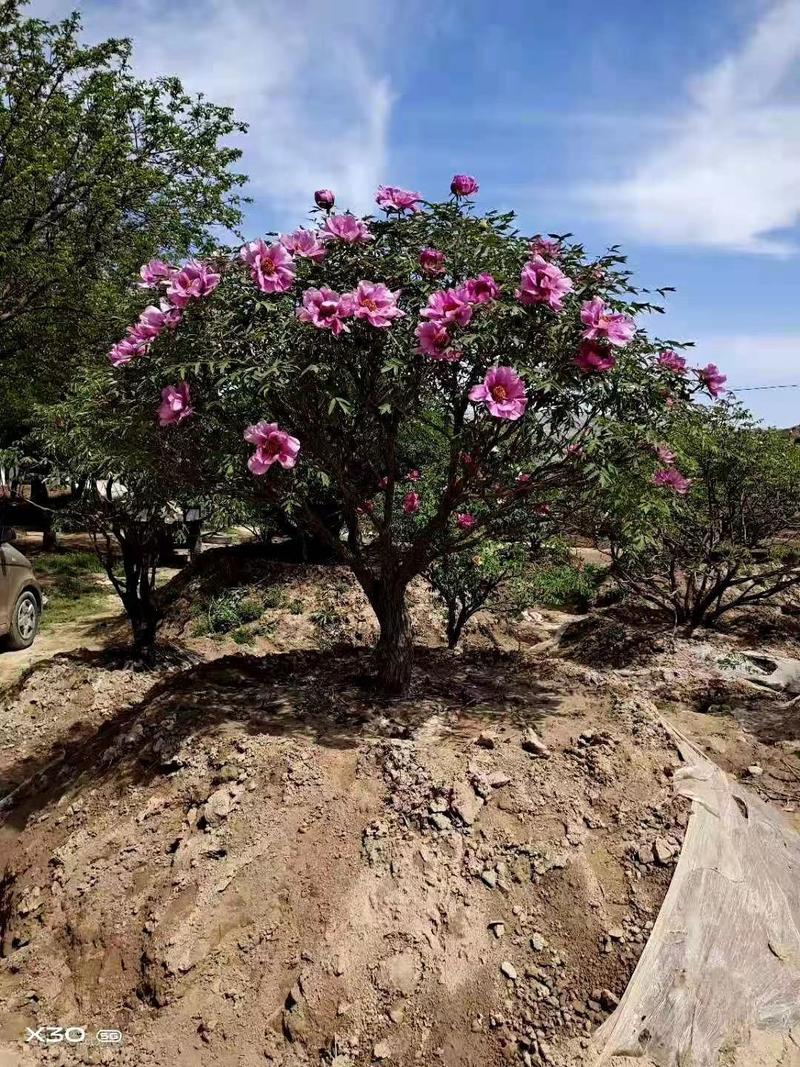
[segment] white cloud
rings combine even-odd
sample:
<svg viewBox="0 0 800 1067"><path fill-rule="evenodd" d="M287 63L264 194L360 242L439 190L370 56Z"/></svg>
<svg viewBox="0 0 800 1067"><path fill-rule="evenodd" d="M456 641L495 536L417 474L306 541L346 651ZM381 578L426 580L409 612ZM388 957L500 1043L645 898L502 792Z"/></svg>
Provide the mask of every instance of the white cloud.
<svg viewBox="0 0 800 1067"><path fill-rule="evenodd" d="M677 127L651 146L630 173L617 182L596 183L582 191L593 211L638 238L661 244L710 246L721 249L784 255L795 250L790 240L779 235L800 221L800 0L782 0L769 6L743 43L709 70L687 83L689 104Z"/></svg>
<svg viewBox="0 0 800 1067"><path fill-rule="evenodd" d="M165 3L161 0L130 0L112 4L99 0L86 0L81 7L86 38L94 40L109 36L128 36L133 39L135 70L143 76L177 74L190 91L202 91L213 102L234 106L237 117L249 123L249 132L240 143L245 152L241 167L250 177L249 193L261 204L267 203L277 224L288 225L311 207L314 188L333 187L339 205L365 211L373 202L375 187L385 174L387 132L392 100L388 79L373 68L386 38L386 25L367 0L341 0L335 5L322 0L200 0L194 3ZM75 6L74 0L34 0L29 11L47 18L63 17Z"/></svg>
<svg viewBox="0 0 800 1067"><path fill-rule="evenodd" d="M793 334L709 335L696 339L694 348L690 350L692 362L706 363L714 361L727 376L730 387L765 386L800 382L800 333ZM795 401L798 407L797 420L800 423L800 390Z"/></svg>
<svg viewBox="0 0 800 1067"><path fill-rule="evenodd" d="M776 386L800 385L800 333L788 334L772 334L702 335L696 340L696 347L688 351L691 364L715 363L728 378L727 386L755 417L768 425L786 427L800 425L800 388L769 388Z"/></svg>

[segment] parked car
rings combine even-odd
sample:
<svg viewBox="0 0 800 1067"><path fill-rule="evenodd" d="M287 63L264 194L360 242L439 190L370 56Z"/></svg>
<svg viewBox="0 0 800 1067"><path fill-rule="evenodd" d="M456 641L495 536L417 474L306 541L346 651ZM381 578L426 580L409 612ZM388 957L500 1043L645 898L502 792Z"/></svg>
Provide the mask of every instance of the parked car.
<svg viewBox="0 0 800 1067"><path fill-rule="evenodd" d="M42 592L33 572L32 566L25 556L10 543L16 538L15 530L0 526L0 644L7 649L18 650L30 646L34 640L38 630L42 606Z"/></svg>

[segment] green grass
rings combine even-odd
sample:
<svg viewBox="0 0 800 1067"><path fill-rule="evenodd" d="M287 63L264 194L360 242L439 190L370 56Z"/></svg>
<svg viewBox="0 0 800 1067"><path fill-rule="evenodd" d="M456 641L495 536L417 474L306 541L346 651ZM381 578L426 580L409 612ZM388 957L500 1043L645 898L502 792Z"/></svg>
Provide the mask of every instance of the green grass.
<svg viewBox="0 0 800 1067"><path fill-rule="evenodd" d="M557 563L549 565L542 564L533 567L516 583L512 595L520 609L536 605L552 608L584 612L594 603L600 585L606 573L606 568L586 564L580 568L571 563Z"/></svg>
<svg viewBox="0 0 800 1067"><path fill-rule="evenodd" d="M259 619L265 610L265 597L245 588L233 588L212 596L204 606L198 608L197 617L192 628L192 636L219 635L231 634L246 625Z"/></svg>
<svg viewBox="0 0 800 1067"><path fill-rule="evenodd" d="M33 560L36 575L41 580L47 601L42 618L42 629L49 629L54 626L78 621L87 616L98 613L105 607L107 595L98 584L97 577L104 569L94 553L77 552L44 553Z"/></svg>
<svg viewBox="0 0 800 1067"><path fill-rule="evenodd" d="M34 569L38 577L57 580L61 578L76 578L80 576L100 573L103 569L102 565L94 553L76 551L60 553L45 553L33 558Z"/></svg>

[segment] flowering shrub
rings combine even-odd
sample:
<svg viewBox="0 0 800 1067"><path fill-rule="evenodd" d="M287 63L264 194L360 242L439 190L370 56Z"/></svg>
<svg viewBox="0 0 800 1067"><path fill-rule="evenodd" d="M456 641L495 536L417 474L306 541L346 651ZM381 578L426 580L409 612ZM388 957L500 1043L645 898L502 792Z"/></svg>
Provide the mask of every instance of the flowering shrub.
<svg viewBox="0 0 800 1067"><path fill-rule="evenodd" d="M599 518L598 531L604 542L610 540L616 576L628 589L690 630L700 625L711 626L730 611L770 599L800 583L797 555L785 557L776 538L795 522L800 505L800 451L785 432L758 428L743 410L731 402L709 408L694 406L675 411L665 431L671 443L638 448L638 455L595 496L594 511Z"/></svg>
<svg viewBox="0 0 800 1067"><path fill-rule="evenodd" d="M701 387L713 394L721 383L709 367L692 373L670 346L649 340L634 318L654 305L640 301L616 252L591 262L580 245L563 238L517 236L512 214L474 214L475 178L456 174L446 201L428 204L416 193L384 185L375 196L385 219L334 212L332 192L317 190L313 224L273 241L257 240L208 262L177 268L153 262L142 271L142 283L164 292L163 319L150 313L142 330L113 348L110 357L137 397L154 396L170 382L167 434L182 434L195 417L237 420L249 413L237 429L255 449L248 462L252 476L268 480L275 504L291 508L351 567L376 612L381 632L377 651L380 682L386 689L402 691L411 679L411 635L404 594L409 581L449 554L473 551L485 542L530 542L541 523L550 520L553 496L563 490L574 502L606 478L608 443L630 422L655 446L670 405L682 405ZM346 539L320 527L306 496L307 472L335 498L347 533ZM670 472L661 493L680 492L676 474ZM245 444L234 463L248 463ZM190 381L191 401L179 391Z"/></svg>

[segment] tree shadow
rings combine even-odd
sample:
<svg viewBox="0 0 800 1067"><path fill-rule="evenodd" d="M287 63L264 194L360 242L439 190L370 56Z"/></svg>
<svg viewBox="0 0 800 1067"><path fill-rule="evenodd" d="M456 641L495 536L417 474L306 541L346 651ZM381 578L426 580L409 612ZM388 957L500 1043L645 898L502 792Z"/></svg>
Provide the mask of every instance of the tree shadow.
<svg viewBox="0 0 800 1067"><path fill-rule="evenodd" d="M519 654L493 650L454 654L444 650L419 648L413 692L401 699L380 698L371 686L369 651L346 646L329 650L296 651L259 657L239 654L204 662L159 677L138 703L124 706L98 727L79 722L51 741L46 751L15 763L0 784L0 817L20 830L31 816L64 795L73 796L113 778L121 791L178 772L184 765L185 743L191 739L220 737L233 731L253 735L306 737L325 747L348 749L371 737L410 738L422 724L436 717L443 732L466 743L489 725L512 724L525 728L561 712L563 694L541 677L541 671ZM95 666L101 667L109 653L94 653Z"/></svg>

